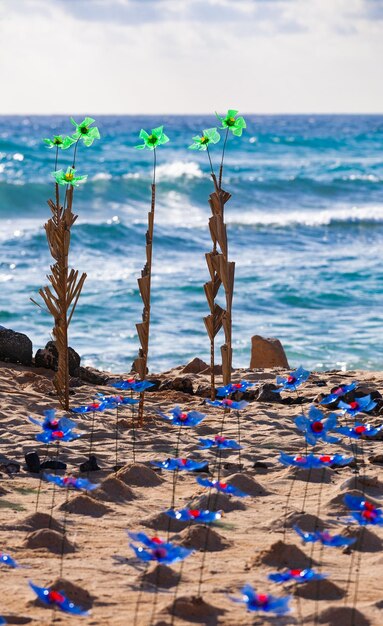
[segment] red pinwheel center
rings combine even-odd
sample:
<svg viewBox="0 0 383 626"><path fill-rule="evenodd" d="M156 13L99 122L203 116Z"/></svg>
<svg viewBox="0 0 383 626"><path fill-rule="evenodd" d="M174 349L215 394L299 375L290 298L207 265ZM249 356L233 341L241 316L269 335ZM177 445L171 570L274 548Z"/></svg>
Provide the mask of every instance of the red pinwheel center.
<svg viewBox="0 0 383 626"><path fill-rule="evenodd" d="M200 512L199 510L190 510L188 511L190 515L194 518L195 518L199 517L201 513Z"/></svg>
<svg viewBox="0 0 383 626"><path fill-rule="evenodd" d="M50 420L46 425L47 428L53 430L58 426L59 421L57 420Z"/></svg>
<svg viewBox="0 0 383 626"><path fill-rule="evenodd" d="M352 410L354 410L359 408L359 403L355 401L354 401L349 404L351 405L349 405Z"/></svg>
<svg viewBox="0 0 383 626"><path fill-rule="evenodd" d="M322 532L321 534L320 532L320 538L321 536L322 540L329 541L331 540L331 536L330 534L326 532Z"/></svg>
<svg viewBox="0 0 383 626"><path fill-rule="evenodd" d="M299 463L306 463L306 457L299 456L295 456L294 458L294 462L295 461Z"/></svg>
<svg viewBox="0 0 383 626"><path fill-rule="evenodd" d="M99 408L100 404L99 406L99 403L92 403L90 406L90 407L95 409Z"/></svg>
<svg viewBox="0 0 383 626"><path fill-rule="evenodd" d="M226 489L228 485L226 484L228 483L220 482L218 484L220 488L225 489Z"/></svg>
<svg viewBox="0 0 383 626"><path fill-rule="evenodd" d="M158 548L153 551L153 555L156 559L165 558L167 555L167 550L164 548Z"/></svg>
<svg viewBox="0 0 383 626"><path fill-rule="evenodd" d="M185 466L187 463L187 459L181 459L181 464Z"/></svg>
<svg viewBox="0 0 383 626"><path fill-rule="evenodd" d="M301 569L293 569L289 572L292 577L297 577L301 575L302 571Z"/></svg>
<svg viewBox="0 0 383 626"><path fill-rule="evenodd" d="M320 433L322 432L324 427L321 421L316 421L311 424L311 428L314 433Z"/></svg>
<svg viewBox="0 0 383 626"><path fill-rule="evenodd" d="M332 461L332 457L327 455L324 455L319 457L320 462L325 463L330 463Z"/></svg>
<svg viewBox="0 0 383 626"><path fill-rule="evenodd" d="M256 599L259 606L263 606L267 604L268 602L268 596L264 594L258 594Z"/></svg>
<svg viewBox="0 0 383 626"><path fill-rule="evenodd" d="M290 375L287 377L287 381L290 385L291 384L296 382L296 378L294 376Z"/></svg>
<svg viewBox="0 0 383 626"><path fill-rule="evenodd" d="M223 436L218 435L216 436L215 437L215 441L218 443L223 443L225 441L225 437Z"/></svg>
<svg viewBox="0 0 383 626"><path fill-rule="evenodd" d="M368 429L364 426L362 425L354 428L354 432L357 434L362 434Z"/></svg>
<svg viewBox="0 0 383 626"><path fill-rule="evenodd" d="M64 602L65 601L65 597L61 594L58 592L54 590L50 590L48 594L48 598L50 602L60 604Z"/></svg>
<svg viewBox="0 0 383 626"><path fill-rule="evenodd" d="M52 434L53 437L58 438L59 438L59 439L64 437L64 435L63 431L53 431Z"/></svg>
<svg viewBox="0 0 383 626"><path fill-rule="evenodd" d="M240 389L242 385L240 384L233 384L232 387L238 389Z"/></svg>
<svg viewBox="0 0 383 626"><path fill-rule="evenodd" d="M188 417L187 414L188 413L181 413L179 417L180 420L182 421L186 421Z"/></svg>
<svg viewBox="0 0 383 626"><path fill-rule="evenodd" d="M376 511L372 510L366 510L361 513L362 517L368 520L372 520L376 518L377 516L377 515Z"/></svg>
<svg viewBox="0 0 383 626"><path fill-rule="evenodd" d="M134 378L130 378L129 380L128 378L126 382L129 383L134 383L135 382Z"/></svg>
<svg viewBox="0 0 383 626"><path fill-rule="evenodd" d="M375 511L376 508L374 504L368 501L365 501L363 505L363 508L366 510L371 511Z"/></svg>
<svg viewBox="0 0 383 626"><path fill-rule="evenodd" d="M227 406L231 406L233 403L233 401L229 399L226 399L222 401L222 404Z"/></svg>
<svg viewBox="0 0 383 626"><path fill-rule="evenodd" d="M163 540L158 537L155 537L151 538L152 543L161 544L163 543Z"/></svg>

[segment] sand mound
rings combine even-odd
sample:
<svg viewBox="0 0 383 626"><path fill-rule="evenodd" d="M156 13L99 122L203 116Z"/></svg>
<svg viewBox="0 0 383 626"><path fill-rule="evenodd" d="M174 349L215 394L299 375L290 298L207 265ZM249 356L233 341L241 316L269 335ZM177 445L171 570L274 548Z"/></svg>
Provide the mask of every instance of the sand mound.
<svg viewBox="0 0 383 626"><path fill-rule="evenodd" d="M60 510L66 510L71 513L76 514L88 515L94 517L101 517L110 511L111 509L105 505L99 502L84 494L79 494L73 498L68 502L65 503L60 506Z"/></svg>
<svg viewBox="0 0 383 626"><path fill-rule="evenodd" d="M69 542L69 540L60 533L50 529L44 528L28 534L24 542L24 547L32 549L39 549L44 548L55 554L60 554L63 552L64 554L71 553L75 551L74 545Z"/></svg>
<svg viewBox="0 0 383 626"><path fill-rule="evenodd" d="M302 598L313 600L317 599L320 600L337 600L342 599L345 595L345 591L329 580L324 579L319 581L312 581L298 586L295 594Z"/></svg>
<svg viewBox="0 0 383 626"><path fill-rule="evenodd" d="M106 479L102 481L100 488L95 492L95 496L99 499L109 502L122 503L134 500L136 497L133 491L122 481L114 475L109 475Z"/></svg>
<svg viewBox="0 0 383 626"><path fill-rule="evenodd" d="M230 546L231 544L227 539L223 538L214 530L212 528L200 525L195 525L184 530L180 535L180 544L188 548L205 551L221 551Z"/></svg>
<svg viewBox="0 0 383 626"><path fill-rule="evenodd" d="M270 494L263 486L251 477L246 474L242 473L236 473L226 479L226 482L230 484L251 496L257 497L258 496L266 496Z"/></svg>
<svg viewBox="0 0 383 626"><path fill-rule="evenodd" d="M245 510L246 506L244 502L238 498L233 498L227 494L219 493L212 492L210 497L206 494L202 496L198 499L194 508L214 510L218 511L222 510L226 513L237 510Z"/></svg>
<svg viewBox="0 0 383 626"><path fill-rule="evenodd" d="M312 468L311 473L309 469L302 469L290 467L284 472L283 478L293 480L295 480L317 484L321 483L328 484L332 482L334 474L333 470L329 468L313 469Z"/></svg>
<svg viewBox="0 0 383 626"><path fill-rule="evenodd" d="M153 487L162 484L164 481L157 473L150 468L140 463L133 463L125 466L118 471L117 474L118 479L128 485L132 485L142 487Z"/></svg>
<svg viewBox="0 0 383 626"><path fill-rule="evenodd" d="M148 570L139 576L138 579L141 582L153 585L160 588L169 589L179 584L180 578L180 574L175 572L169 567L165 565L159 564L151 564Z"/></svg>
<svg viewBox="0 0 383 626"><path fill-rule="evenodd" d="M33 514L28 516L24 520L18 527L20 529L33 531L45 528L49 528L50 529L61 533L63 529L61 524L55 520L52 516L46 513L37 512Z"/></svg>
<svg viewBox="0 0 383 626"><path fill-rule="evenodd" d="M310 558L297 546L288 544L282 541L278 541L256 555L252 560L251 565L258 566L263 564L275 567L286 567L303 569L311 566ZM315 565L315 560L311 562Z"/></svg>
<svg viewBox="0 0 383 626"><path fill-rule="evenodd" d="M143 519L139 522L145 527L154 529L160 531L180 532L189 526L189 522L176 520L171 518L164 513L159 513Z"/></svg>
<svg viewBox="0 0 383 626"><path fill-rule="evenodd" d="M354 616L354 621L352 621L353 613L352 608L346 607L329 607L320 613L318 617L318 623L327 626L349 626L353 623L353 626L371 626L371 623L360 611L356 610ZM307 619L307 623L312 623L312 617Z"/></svg>
<svg viewBox="0 0 383 626"><path fill-rule="evenodd" d="M316 530L324 531L325 525L321 519L314 515L303 513L293 512L287 515L286 520L282 517L279 517L275 520L270 523L269 527L271 531L280 530L284 530L284 528L292 528L295 524L302 530L306 532L312 532Z"/></svg>
<svg viewBox="0 0 383 626"><path fill-rule="evenodd" d="M358 490L367 495L379 498L383 496L383 483L379 480L377 476L358 476L356 475L346 480L340 487L340 491Z"/></svg>
<svg viewBox="0 0 383 626"><path fill-rule="evenodd" d="M356 542L346 549L346 551L353 550L364 552L377 552L381 551L383 547L383 543L382 539L366 528L356 527L358 528L347 528L342 534L347 537L351 537L356 538Z"/></svg>
<svg viewBox="0 0 383 626"><path fill-rule="evenodd" d="M349 508L345 505L344 500L345 493L338 493L327 501L324 506L327 510L329 514L339 516L344 515L349 513ZM363 494L359 491L353 489L346 492L354 496L358 496L359 498Z"/></svg>
<svg viewBox="0 0 383 626"><path fill-rule="evenodd" d="M171 614L186 619L187 621L196 622L209 623L211 619L224 614L225 610L214 606L204 601L201 597L191 596L183 596L174 600L174 601L166 610Z"/></svg>
<svg viewBox="0 0 383 626"><path fill-rule="evenodd" d="M61 592L68 596L69 600L75 604L88 611L92 606L94 598L85 590L81 587L65 579L58 578L51 584L47 586L49 586L56 591ZM35 599L31 604L35 606L40 606L44 607L46 606L37 599Z"/></svg>

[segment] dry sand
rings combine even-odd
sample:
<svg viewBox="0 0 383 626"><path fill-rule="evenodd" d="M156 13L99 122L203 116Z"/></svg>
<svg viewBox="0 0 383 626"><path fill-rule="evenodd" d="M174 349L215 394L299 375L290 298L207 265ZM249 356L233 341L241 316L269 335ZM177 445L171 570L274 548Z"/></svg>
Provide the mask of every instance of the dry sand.
<svg viewBox="0 0 383 626"><path fill-rule="evenodd" d="M294 531L288 527L284 541L284 512L288 491L294 484L289 505L288 525L296 523L309 530L316 524L337 533L345 528L342 495L348 490L361 487L350 468L319 471L308 486L305 514L301 513L307 474L297 472L282 467L277 460L280 449L290 453L304 452L303 439L294 426L293 418L302 411L301 406L253 401L241 414L244 474L233 479L236 485L252 491L252 496L245 499L220 497L217 505L226 510L222 522L209 537L202 588L203 601L195 601L206 536L205 528L179 524L170 537L186 546L194 546L197 550L181 565L145 568L134 556L128 545L126 530L144 531L166 537L167 518L159 514L170 506L173 474L164 472L157 474L140 467L126 467L115 476L112 469L115 463L115 410L97 415L94 450L103 470L89 475L91 480L99 482L106 479L102 489L90 495L70 494L69 505L65 506L66 491L56 489L53 511L54 523L49 531L46 527L52 501L53 485L42 482L37 517L35 513L39 479L23 469L12 479L3 472L0 480L1 550L8 552L26 568L11 570L1 566L0 587L0 613L12 624L52 624L52 611L37 604L27 583L29 579L40 586L58 582L60 563L57 542L67 507L67 540L62 582L57 583L58 588L67 590L72 600L91 610L91 617L80 618L56 612L53 623L107 626L130 626L140 598L138 626L200 623L233 626L256 624L314 624L316 587L312 584L299 587L302 623L296 598L291 616L258 618L230 600L244 583L251 583L260 592L284 593L283 589L267 581L267 575L284 564L297 568L308 564L311 546L303 546ZM36 449L43 456L44 447L33 440L38 429L27 420L28 413L38 417L45 408L56 406L51 391L51 375L44 370L0 364L1 429L0 460L17 460L23 465L23 453ZM210 460L214 466L214 452L198 450L198 437L219 433L223 411L202 404L203 398L170 390L146 394L147 425L137 433L136 462L147 464L152 459L162 460L174 455L177 430L155 417L155 408L169 409L178 404L185 409L197 409L208 415L198 428L182 430L179 456ZM338 549L314 547L313 560L322 562L322 570L330 578L319 587L318 624L330 626L351 626L350 608L355 588L352 583L347 603L344 597L352 553ZM356 565L361 554L360 586L356 626L383 625L382 554L383 528L370 527L353 559ZM372 372L330 372L314 374L302 388L301 394L308 401L337 384L359 379L369 389L383 390L383 374ZM83 438L61 446L60 459L68 463L68 471L77 475L79 464L87 458L91 415L77 417ZM206 503L206 491L195 482L196 474L179 474L176 492L176 505L180 508L201 499ZM124 467L132 463L131 409L121 408L119 460ZM367 463L366 475L370 479L365 491L379 503L383 497L382 466ZM72 405L88 403L96 391L110 392L110 388L84 385L73 388ZM275 371L240 370L235 372L233 379L274 381ZM224 453L223 477L237 474L237 451ZM237 439L237 423L235 414L228 414L223 433L228 437ZM365 442L365 458L382 452L382 441ZM319 447L315 452L349 452L346 444ZM191 375L194 388L208 381L207 376ZM160 378L174 377L182 371L178 368ZM176 597L175 618L168 613ZM382 423L379 415L368 420L375 424ZM156 582L161 587L158 596L154 591ZM254 467L255 462L265 463L267 467ZM347 533L358 532L354 525ZM318 512L319 492L322 506Z"/></svg>

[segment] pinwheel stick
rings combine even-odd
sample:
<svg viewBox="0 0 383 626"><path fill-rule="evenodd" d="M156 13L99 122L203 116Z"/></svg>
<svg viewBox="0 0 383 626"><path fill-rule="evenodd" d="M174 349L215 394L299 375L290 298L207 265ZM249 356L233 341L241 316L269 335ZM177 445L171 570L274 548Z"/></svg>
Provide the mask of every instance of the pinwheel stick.
<svg viewBox="0 0 383 626"><path fill-rule="evenodd" d="M145 380L147 373L147 365L149 345L150 322L151 304L151 287L152 265L152 252L153 246L154 224L156 196L156 148L153 151L154 158L153 167L153 179L151 187L151 208L148 214L148 228L146 234L146 262L144 267L138 280L138 284L144 307L142 315L142 322L136 325L138 335L141 346L137 357L134 362L134 369L139 375L141 380ZM140 393L140 401L138 409L138 425L143 426L144 405L145 391Z"/></svg>
<svg viewBox="0 0 383 626"><path fill-rule="evenodd" d="M66 199L66 205L65 209L60 203L58 183L55 189L56 201L50 200L48 202L52 215L44 226L50 251L55 263L51 267L51 274L47 275L50 285L39 290L39 294L43 300L47 310L52 316L54 320L53 335L58 353L58 368L53 383L57 393L60 404L65 410L69 410L69 371L68 348L68 329L86 278L85 272L80 277L78 271L68 267L68 259L70 243L70 230L78 217L72 213L73 195L73 186L69 185L65 195ZM32 299L37 306L41 306Z"/></svg>

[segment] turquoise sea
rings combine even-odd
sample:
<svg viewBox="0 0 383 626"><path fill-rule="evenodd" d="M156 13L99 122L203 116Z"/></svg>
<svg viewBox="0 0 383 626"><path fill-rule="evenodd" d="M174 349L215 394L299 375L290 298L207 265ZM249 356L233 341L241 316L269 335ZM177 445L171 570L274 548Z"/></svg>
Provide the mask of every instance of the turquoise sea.
<svg viewBox="0 0 383 626"><path fill-rule="evenodd" d="M383 116L247 116L248 128L241 139L233 138L228 144L223 186L234 196L225 207L231 260L237 261L233 316L234 366L245 366L249 363L251 335L276 336L284 343L291 365L302 364L308 368L383 369ZM158 151L157 188L150 365L152 371L164 370L197 356L208 360L209 348L202 317L208 313L202 284L209 278L203 254L212 247L207 225L210 211L206 200L212 188L206 154L186 150L193 135L216 124L214 116L119 117L105 116L96 119L103 139L90 148L79 147L77 171L90 179L75 195L74 207L80 218L72 230L71 264L89 274L70 331L70 344L83 355L83 363L115 371L128 371L139 346L134 323L140 321L142 306L136 281L144 261L144 240L150 195L152 153L133 150L141 127L149 129L163 123L171 142ZM72 131L67 117L0 117L0 325L29 334L36 350L50 339L52 320L29 301L45 282L51 261L42 224L50 216L46 200L51 196L54 154L43 145L41 138ZM212 150L213 161L219 165L220 145ZM60 165L70 164L70 156L63 151Z"/></svg>

